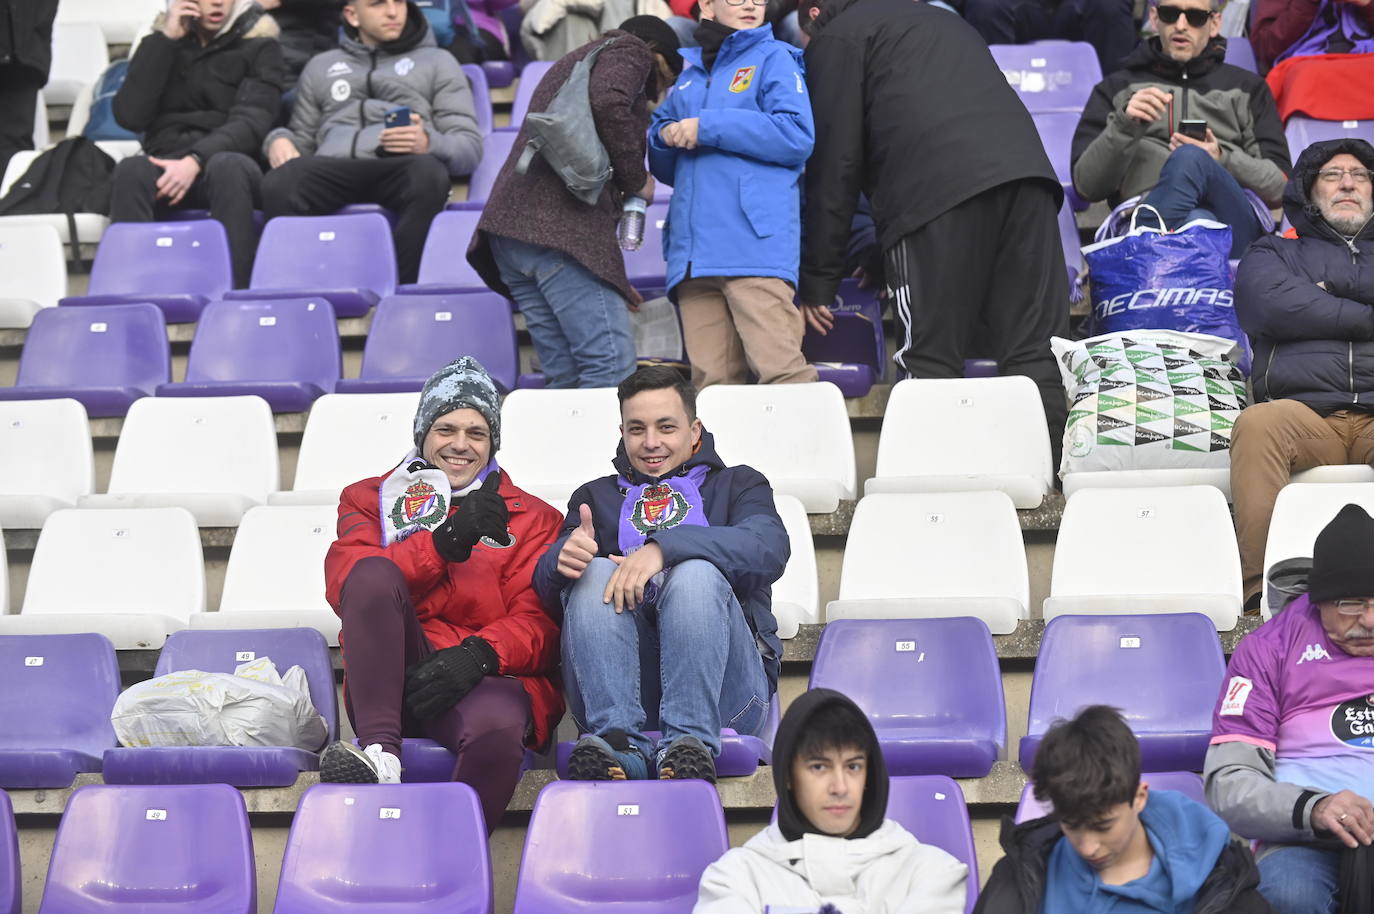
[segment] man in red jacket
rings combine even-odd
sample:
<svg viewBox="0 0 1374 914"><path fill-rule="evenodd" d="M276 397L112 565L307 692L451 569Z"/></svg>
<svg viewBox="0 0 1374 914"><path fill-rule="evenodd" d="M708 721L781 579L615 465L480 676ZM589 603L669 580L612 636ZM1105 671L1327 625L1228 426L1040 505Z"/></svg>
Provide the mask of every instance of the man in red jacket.
<svg viewBox="0 0 1374 914"><path fill-rule="evenodd" d="M561 517L554 509L516 487L501 473L494 457L500 438L499 397L490 377L475 359L463 356L441 369L424 386L414 424L415 447L390 473L355 483L341 493L337 538L325 559L327 599L341 618L346 707L361 749L342 741L327 747L320 762L322 782L396 783L401 777L400 746L402 735L431 737L458 756L452 779L470 784L479 793L489 830L495 827L518 782L525 747L545 745L564 710L555 674L559 656L559 630L530 586L537 559L557 538Z"/></svg>

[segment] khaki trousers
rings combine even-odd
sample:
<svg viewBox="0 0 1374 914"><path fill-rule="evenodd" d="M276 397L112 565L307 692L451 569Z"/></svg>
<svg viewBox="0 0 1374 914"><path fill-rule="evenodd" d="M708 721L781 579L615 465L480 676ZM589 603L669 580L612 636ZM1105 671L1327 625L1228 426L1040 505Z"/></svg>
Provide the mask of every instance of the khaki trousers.
<svg viewBox="0 0 1374 914"><path fill-rule="evenodd" d="M1361 411L1341 410L1324 417L1296 400L1283 399L1254 404L1241 412L1233 431L1231 454L1231 485L1246 600L1263 589L1264 552L1275 501L1280 490L1289 482L1292 473L1326 465L1374 463L1374 415Z"/></svg>
<svg viewBox="0 0 1374 914"><path fill-rule="evenodd" d="M817 372L800 353L805 323L799 308L793 303L793 288L783 279L771 277L699 277L682 282L677 291L686 349L692 368L693 383L698 389L714 384L744 384L751 369L761 383L816 382Z"/></svg>

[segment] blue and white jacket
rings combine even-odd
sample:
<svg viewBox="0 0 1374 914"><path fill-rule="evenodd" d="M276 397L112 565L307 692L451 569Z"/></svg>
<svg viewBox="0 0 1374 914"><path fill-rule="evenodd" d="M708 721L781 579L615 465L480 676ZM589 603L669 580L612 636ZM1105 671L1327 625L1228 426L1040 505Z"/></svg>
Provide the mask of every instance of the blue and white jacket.
<svg viewBox="0 0 1374 914"><path fill-rule="evenodd" d="M700 48L684 48L680 53L687 65L653 120L648 144L650 169L656 179L674 188L664 235L669 293L687 277L776 276L796 285L800 246L800 177L814 145L814 126L800 50L773 38L768 24L727 36L709 72L703 68ZM664 145L659 132L666 124L693 117L699 118L698 147L690 151Z"/></svg>

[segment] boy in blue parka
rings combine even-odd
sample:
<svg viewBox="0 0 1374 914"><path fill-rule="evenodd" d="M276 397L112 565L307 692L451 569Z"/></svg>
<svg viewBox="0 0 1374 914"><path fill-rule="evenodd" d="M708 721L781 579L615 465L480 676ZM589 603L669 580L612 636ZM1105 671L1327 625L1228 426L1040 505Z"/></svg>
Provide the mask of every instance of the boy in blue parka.
<svg viewBox="0 0 1374 914"><path fill-rule="evenodd" d="M649 162L654 178L675 188L664 233L669 295L678 302L695 386L745 382L751 370L761 383L816 381L818 373L801 355L803 319L793 300L798 268L800 237L799 180L814 143L814 127L799 49L774 39L764 16L764 3L753 0L701 0L701 21L695 36L701 46L680 51L687 65L654 119L649 132Z"/></svg>

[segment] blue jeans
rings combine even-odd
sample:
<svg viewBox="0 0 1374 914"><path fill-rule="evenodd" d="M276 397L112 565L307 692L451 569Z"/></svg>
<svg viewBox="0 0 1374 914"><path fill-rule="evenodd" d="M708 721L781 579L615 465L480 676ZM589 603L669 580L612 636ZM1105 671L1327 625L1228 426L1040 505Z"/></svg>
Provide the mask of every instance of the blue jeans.
<svg viewBox="0 0 1374 914"><path fill-rule="evenodd" d="M563 252L491 234L488 241L501 277L524 315L529 333L545 374L547 388L582 388L615 387L636 369L636 356L627 303L617 292L572 257Z"/></svg>
<svg viewBox="0 0 1374 914"><path fill-rule="evenodd" d="M1334 914L1337 909L1336 895L1340 864L1340 851L1307 846L1294 845L1281 847L1261 856L1257 864L1260 874L1259 891L1279 914Z"/></svg>
<svg viewBox="0 0 1374 914"><path fill-rule="evenodd" d="M569 708L581 731L603 736L611 730L622 729L647 759L654 759L655 747L643 731L661 729L660 750L686 734L698 738L717 757L720 753L720 728L725 725L740 733L757 734L766 722L770 697L768 680L752 633L729 583L715 566L703 560L688 560L669 569L655 603L618 614L601 599L607 582L617 566L609 559L596 557L565 595L562 634L562 661Z"/></svg>
<svg viewBox="0 0 1374 914"><path fill-rule="evenodd" d="M1239 258L1248 246L1262 234L1263 229L1246 194L1235 178L1202 148L1184 145L1172 152L1163 167L1158 181L1143 201L1158 210L1166 225L1171 231L1194 219L1209 219L1229 225L1232 231L1231 259Z"/></svg>

